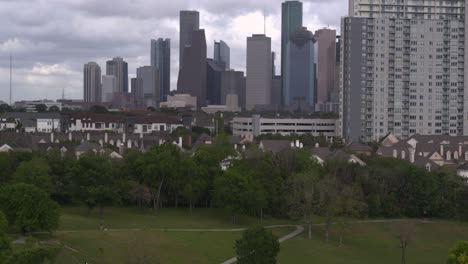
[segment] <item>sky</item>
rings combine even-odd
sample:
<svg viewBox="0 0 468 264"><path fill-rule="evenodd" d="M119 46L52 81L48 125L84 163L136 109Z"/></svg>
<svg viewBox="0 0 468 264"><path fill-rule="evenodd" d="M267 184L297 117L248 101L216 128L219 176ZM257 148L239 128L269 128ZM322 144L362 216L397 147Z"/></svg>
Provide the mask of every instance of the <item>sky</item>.
<svg viewBox="0 0 468 264"><path fill-rule="evenodd" d="M60 99L64 90L66 99L83 99L83 64L92 61L97 62L105 74L105 61L118 56L122 57L129 63L129 79L136 75L136 68L150 64L150 39L171 38L171 90L176 89L178 71L179 37L179 10L198 10L200 14L200 27L205 29L209 58L213 57L213 41L222 39L229 45L231 50L231 68L245 71L246 37L264 32L264 13L266 17L266 34L272 38L272 50L277 52L276 69L280 70L281 0L114 0L110 1L94 0L0 0L0 99L8 103L9 93L9 54L13 55L13 101L39 99ZM340 18L347 14L347 0L304 0L303 23L311 32L326 27L339 31Z"/></svg>

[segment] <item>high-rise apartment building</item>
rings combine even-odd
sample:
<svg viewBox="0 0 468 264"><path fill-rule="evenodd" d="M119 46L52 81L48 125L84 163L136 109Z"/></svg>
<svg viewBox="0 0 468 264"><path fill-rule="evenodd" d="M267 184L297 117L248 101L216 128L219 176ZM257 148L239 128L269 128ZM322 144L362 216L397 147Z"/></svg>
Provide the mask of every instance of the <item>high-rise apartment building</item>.
<svg viewBox="0 0 468 264"><path fill-rule="evenodd" d="M317 69L317 85L316 102L320 105L324 105L330 101L330 93L334 90L335 86L336 62L336 30L324 28L316 31L314 36L317 43L318 48Z"/></svg>
<svg viewBox="0 0 468 264"><path fill-rule="evenodd" d="M192 36L191 45L185 47L183 65L179 72L177 87L177 93L188 94L197 97L197 103L198 107L206 106L207 90L207 49L204 29L192 32Z"/></svg>
<svg viewBox="0 0 468 264"><path fill-rule="evenodd" d="M462 0L446 1L429 0L424 2L415 0L391 2L364 0L350 1L350 17L342 18L341 31L340 99L341 103L340 113L343 136L352 140L376 141L390 132L401 138L406 138L414 134L443 135L455 136L468 134L468 104L468 91L465 87L465 76L468 76L465 53L468 47L465 38L466 21L464 17L468 6Z"/></svg>
<svg viewBox="0 0 468 264"><path fill-rule="evenodd" d="M180 13L179 44L179 68L180 70L183 66L185 47L192 45L192 32L198 30L199 30L199 11L181 10Z"/></svg>
<svg viewBox="0 0 468 264"><path fill-rule="evenodd" d="M115 76L111 75L103 75L102 78L102 89L101 93L102 93L101 99L102 97L102 102L106 102L107 103L112 102L113 98L115 92L119 92L117 90L117 80Z"/></svg>
<svg viewBox="0 0 468 264"><path fill-rule="evenodd" d="M159 90L158 71L155 67L151 66L144 66L137 69L137 80L141 79L142 90L145 107L159 107ZM137 89L138 91L138 85Z"/></svg>
<svg viewBox="0 0 468 264"><path fill-rule="evenodd" d="M159 99L160 102L165 102L170 91L171 61L171 51L170 53L171 46L170 39L164 39L160 38L157 40L151 40L151 66L155 67L158 71L159 75L158 77L160 90Z"/></svg>
<svg viewBox="0 0 468 264"><path fill-rule="evenodd" d="M302 2L298 1L287 1L282 3L281 39L281 62L282 92L283 96L284 94L285 79L284 77L285 73L286 51L286 47L289 41L291 34L302 27L303 21L303 7ZM282 100L284 104L284 95Z"/></svg>
<svg viewBox="0 0 468 264"><path fill-rule="evenodd" d="M315 103L315 82L314 59L315 54L314 47L315 40L313 34L304 27L302 27L294 32L291 36L286 48L284 79L283 95L285 107L298 106L302 106L306 105L308 109L314 109Z"/></svg>
<svg viewBox="0 0 468 264"><path fill-rule="evenodd" d="M127 93L129 92L128 85L128 64L120 57L116 57L111 60L107 61L106 66L106 75L112 75L116 77L117 81L117 86L118 92L123 92Z"/></svg>
<svg viewBox="0 0 468 264"><path fill-rule="evenodd" d="M223 70L230 69L230 50L229 46L223 41L221 40L218 42L214 41L214 57L213 55L214 62L218 64Z"/></svg>
<svg viewBox="0 0 468 264"><path fill-rule="evenodd" d="M101 68L96 62L90 62L84 65L84 83L83 81L84 89L84 101L87 102L94 103L101 102Z"/></svg>
<svg viewBox="0 0 468 264"><path fill-rule="evenodd" d="M256 105L261 106L270 105L271 101L272 70L271 47L271 39L263 34L254 34L253 36L247 38L247 47L246 70L246 110L252 110Z"/></svg>

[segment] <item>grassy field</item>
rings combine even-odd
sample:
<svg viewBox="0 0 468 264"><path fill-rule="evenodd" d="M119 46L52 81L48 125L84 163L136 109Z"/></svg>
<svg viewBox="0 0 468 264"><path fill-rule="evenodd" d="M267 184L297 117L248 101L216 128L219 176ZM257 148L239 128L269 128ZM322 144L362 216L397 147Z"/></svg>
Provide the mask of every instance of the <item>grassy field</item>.
<svg viewBox="0 0 468 264"><path fill-rule="evenodd" d="M241 232L178 232L163 230L173 228L237 228L260 223L259 219L250 217L240 217L237 226L229 223L229 215L222 211L217 210L197 209L191 214L185 209L163 209L157 216L150 210L142 210L135 208L118 208L106 209L103 220L94 212L88 215L85 208L63 208L60 231L56 232L52 239L60 241L71 248L64 248L58 256L57 263L190 263L219 263L234 256L234 241L241 236ZM306 232L282 244L278 263L324 263L337 264L372 263L391 264L400 262L400 253L398 241L392 223L363 223L350 225L344 236L344 246L338 247L338 236L333 231L329 243L325 244L324 226L314 226L313 241L306 240ZM445 263L448 250L459 240L468 240L468 224L443 221L417 222L414 238L408 246L408 263ZM284 224L291 223L285 220L265 219L261 224L265 225ZM288 233L295 229L295 227L272 229L278 237ZM99 231L101 221L108 231Z"/></svg>

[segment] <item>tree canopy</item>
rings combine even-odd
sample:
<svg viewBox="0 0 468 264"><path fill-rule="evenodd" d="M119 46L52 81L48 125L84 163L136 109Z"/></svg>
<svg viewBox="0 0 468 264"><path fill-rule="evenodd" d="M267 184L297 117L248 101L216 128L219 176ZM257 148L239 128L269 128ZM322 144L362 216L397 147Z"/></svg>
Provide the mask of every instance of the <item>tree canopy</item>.
<svg viewBox="0 0 468 264"><path fill-rule="evenodd" d="M280 246L277 238L273 235L271 231L264 228L260 226L253 226L244 231L241 239L237 240L235 246L237 257L237 263L242 264L269 264L276 263L276 258L280 250Z"/></svg>

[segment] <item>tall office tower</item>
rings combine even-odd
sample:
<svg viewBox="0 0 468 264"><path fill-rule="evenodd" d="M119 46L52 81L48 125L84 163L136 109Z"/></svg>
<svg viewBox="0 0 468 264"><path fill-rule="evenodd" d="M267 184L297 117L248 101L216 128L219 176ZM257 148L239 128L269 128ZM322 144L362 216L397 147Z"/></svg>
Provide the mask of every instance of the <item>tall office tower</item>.
<svg viewBox="0 0 468 264"><path fill-rule="evenodd" d="M112 75L116 77L117 81L117 86L118 92L123 92L127 93L129 92L128 85L128 64L120 57L116 57L111 60L107 61L106 66L106 75Z"/></svg>
<svg viewBox="0 0 468 264"><path fill-rule="evenodd" d="M393 3L371 2L364 0L350 1L350 17L342 18L341 31L340 99L341 103L340 113L343 136L352 140L375 141L392 131L397 137L406 138L416 133L435 135L468 135L468 122L464 120L464 116L468 116L468 90L464 86L468 60L464 59L468 44L465 40L465 31L468 20L464 20L464 15L468 11L464 1L456 0L450 2L429 0L424 2L412 0Z"/></svg>
<svg viewBox="0 0 468 264"><path fill-rule="evenodd" d="M284 74L285 76L286 47L289 41L291 34L302 27L303 19L303 9L302 2L298 1L287 1L282 3L282 12L281 49L281 64L282 90L282 94L284 94L284 80L285 82ZM282 98L282 102L284 105L284 98Z"/></svg>
<svg viewBox="0 0 468 264"><path fill-rule="evenodd" d="M225 105L227 103L226 99L229 94L237 94L238 98L239 107L245 108L246 92L246 79L243 72L241 71L228 70L222 72L221 95L221 105Z"/></svg>
<svg viewBox="0 0 468 264"><path fill-rule="evenodd" d="M94 102L101 102L101 68L96 62L90 62L84 65L84 101L93 103Z"/></svg>
<svg viewBox="0 0 468 264"><path fill-rule="evenodd" d="M230 50L229 46L223 41L221 40L218 42L214 41L214 62L218 64L223 70L230 69Z"/></svg>
<svg viewBox="0 0 468 264"><path fill-rule="evenodd" d="M271 39L263 34L255 34L247 38L247 47L246 70L246 110L252 110L256 105L261 106L270 105L271 101L272 69L271 48Z"/></svg>
<svg viewBox="0 0 468 264"><path fill-rule="evenodd" d="M101 94L102 102L112 102L113 98L115 92L119 92L117 90L117 80L115 76L111 75L103 75L102 78L102 89Z"/></svg>
<svg viewBox="0 0 468 264"><path fill-rule="evenodd" d="M144 103L144 107L159 107L159 98L160 100L159 94L160 94L159 90L158 71L155 67L151 66L144 66L137 69L137 80L141 77L142 84L142 88ZM138 91L138 85L137 88Z"/></svg>
<svg viewBox="0 0 468 264"><path fill-rule="evenodd" d="M197 30L192 33L191 46L185 46L183 66L179 72L177 87L177 93L188 94L197 97L197 106L200 107L206 106L207 84L207 49L204 29L201 30Z"/></svg>
<svg viewBox="0 0 468 264"><path fill-rule="evenodd" d="M223 68L220 67L215 61L211 59L207 59L207 103L210 105L220 105L221 103L221 88L222 76Z"/></svg>
<svg viewBox="0 0 468 264"><path fill-rule="evenodd" d="M294 32L291 36L286 49L286 54L284 82L285 85L283 91L284 103L286 107L297 106L304 110L304 106L313 111L315 103L315 89L314 52L314 46L315 40L313 34L304 27L302 27Z"/></svg>
<svg viewBox="0 0 468 264"><path fill-rule="evenodd" d="M272 52L272 76L276 76L276 67L275 63L276 57L276 53L274 52Z"/></svg>
<svg viewBox="0 0 468 264"><path fill-rule="evenodd" d="M192 32L198 30L199 30L199 11L190 11L184 10L180 12L180 24L179 35L180 33L179 42L179 71L183 66L185 47L192 45Z"/></svg>
<svg viewBox="0 0 468 264"><path fill-rule="evenodd" d="M336 63L336 30L333 30L324 28L324 29L317 30L314 36L317 42L318 46L317 71L317 89L316 100L317 104L324 106L330 99L330 94L334 89L335 85Z"/></svg>
<svg viewBox="0 0 468 264"><path fill-rule="evenodd" d="M171 45L170 43L170 39L164 39L160 38L157 40L151 40L151 66L155 67L158 71L159 75L159 86L160 88L159 101L163 102L167 101L167 96L170 91L171 61L171 54L170 49Z"/></svg>
<svg viewBox="0 0 468 264"><path fill-rule="evenodd" d="M136 77L138 78L132 78L131 81L131 92L133 96L134 100L134 105L137 107L145 107L144 93L143 90L143 81L141 77Z"/></svg>

